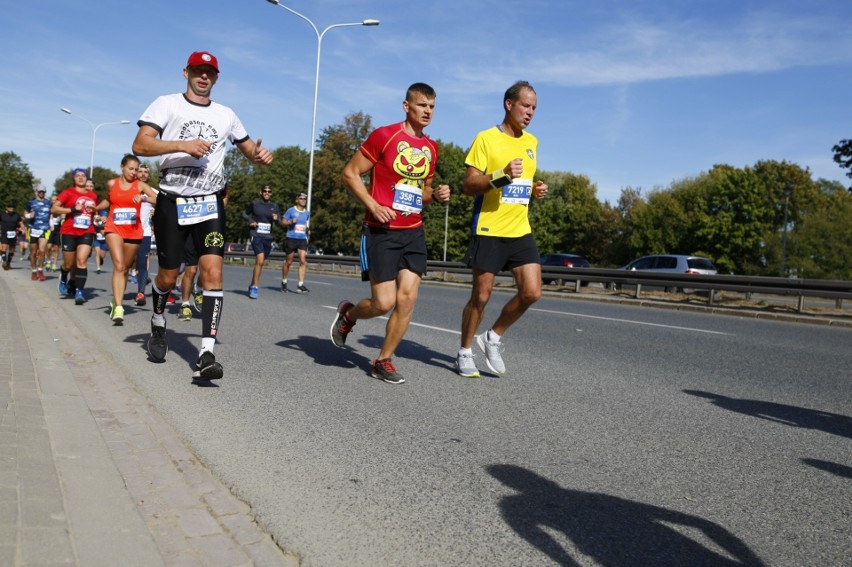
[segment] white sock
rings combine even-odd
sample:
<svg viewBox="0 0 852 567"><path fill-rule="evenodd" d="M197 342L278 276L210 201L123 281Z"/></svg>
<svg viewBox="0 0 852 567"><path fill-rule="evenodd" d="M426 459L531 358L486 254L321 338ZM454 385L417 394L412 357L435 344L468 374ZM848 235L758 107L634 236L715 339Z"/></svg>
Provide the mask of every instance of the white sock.
<svg viewBox="0 0 852 567"><path fill-rule="evenodd" d="M487 333L486 338L487 339L489 343L496 344L500 342L501 338L501 336L496 334L493 330L489 330Z"/></svg>
<svg viewBox="0 0 852 567"><path fill-rule="evenodd" d="M460 348L458 352L459 355L471 355L472 353L472 349L470 348Z"/></svg>

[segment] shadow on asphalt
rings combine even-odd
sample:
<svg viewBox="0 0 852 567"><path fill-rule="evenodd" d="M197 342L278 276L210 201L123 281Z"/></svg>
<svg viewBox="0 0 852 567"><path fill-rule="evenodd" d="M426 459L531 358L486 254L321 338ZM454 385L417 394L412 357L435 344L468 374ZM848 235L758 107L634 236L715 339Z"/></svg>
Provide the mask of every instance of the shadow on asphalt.
<svg viewBox="0 0 852 567"><path fill-rule="evenodd" d="M513 465L499 464L486 467L492 476L518 493L500 498L499 507L503 519L516 533L559 565L580 566L574 557L588 557L597 564L611 567L641 565L660 567L677 567L764 566L763 562L743 541L719 525L695 516L604 494L567 489L525 468ZM551 534L556 532L561 534L558 540ZM568 546L559 542L568 539Z"/></svg>
<svg viewBox="0 0 852 567"><path fill-rule="evenodd" d="M365 373L369 375L372 358L358 354L349 344L341 348L332 347L329 338L302 335L296 338L277 342L280 347L303 352L316 363L325 366L333 366L343 368L352 368L356 367L364 369ZM393 359L403 358L417 361L446 370L454 371L454 358L427 348L417 343L403 340L397 349ZM385 338L377 335L365 335L358 338L358 344L370 349L377 355Z"/></svg>
<svg viewBox="0 0 852 567"><path fill-rule="evenodd" d="M802 458L801 461L805 464L826 472L833 474L842 478L852 479L852 467L850 467L836 463L816 459Z"/></svg>
<svg viewBox="0 0 852 567"><path fill-rule="evenodd" d="M288 349L302 352L317 364L325 366L333 366L341 368L369 367L369 360L357 353L349 346L338 348L332 345L329 338L302 335L288 340L278 341L276 345Z"/></svg>
<svg viewBox="0 0 852 567"><path fill-rule="evenodd" d="M782 424L801 428L818 430L843 437L852 438L852 418L844 415L765 401L733 398L708 392L693 390L682 390L687 394L708 399L715 405L723 409Z"/></svg>
<svg viewBox="0 0 852 567"><path fill-rule="evenodd" d="M403 339L395 351L394 359L406 359L421 362L427 365L434 366L444 370L455 372L455 358L440 352L437 352L416 342ZM376 335L366 335L359 338L359 344L376 351L377 355L384 341L384 337Z"/></svg>

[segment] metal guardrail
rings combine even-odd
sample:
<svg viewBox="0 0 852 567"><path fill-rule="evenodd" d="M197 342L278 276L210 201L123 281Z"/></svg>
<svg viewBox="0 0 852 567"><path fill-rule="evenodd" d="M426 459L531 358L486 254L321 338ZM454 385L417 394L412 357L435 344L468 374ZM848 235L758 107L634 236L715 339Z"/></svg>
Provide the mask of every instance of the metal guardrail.
<svg viewBox="0 0 852 567"><path fill-rule="evenodd" d="M839 280L800 279L758 276L680 274L676 273L660 273L644 271L628 271L619 269L575 268L542 266L542 279L572 282L574 291L579 292L583 283L600 282L610 289L622 289L626 286L635 286L635 297L640 299L643 288L662 288L670 290L702 290L708 292L708 303L712 305L718 291L728 291L742 293L748 296L755 293L798 297L797 309L800 313L804 308L804 298L809 297L834 299L838 308L842 308L842 300L852 299L852 282ZM330 265L333 272L337 266L357 273L360 268L359 258L354 256L314 255L308 254L308 263ZM442 272L446 274L470 274L470 269L460 262L428 261L428 269L430 273ZM255 255L250 252L226 252L226 258L251 258ZM284 261L285 255L276 251L269 256L270 260ZM508 271L500 275L511 276Z"/></svg>

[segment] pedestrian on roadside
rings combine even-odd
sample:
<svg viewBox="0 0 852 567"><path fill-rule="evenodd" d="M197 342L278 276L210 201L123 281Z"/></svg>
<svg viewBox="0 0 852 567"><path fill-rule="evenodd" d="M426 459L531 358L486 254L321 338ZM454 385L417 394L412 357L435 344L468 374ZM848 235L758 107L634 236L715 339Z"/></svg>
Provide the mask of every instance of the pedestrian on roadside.
<svg viewBox="0 0 852 567"><path fill-rule="evenodd" d="M87 170L78 167L73 173L74 186L66 189L60 193L51 208L51 212L66 215L60 227L63 261L60 269L59 294L64 297L74 297L76 305L83 305L86 301L84 291L88 276L87 263L91 253L95 230L94 223L95 208L98 202L98 197L89 182Z"/></svg>
<svg viewBox="0 0 852 567"><path fill-rule="evenodd" d="M537 163L537 139L525 130L534 116L537 105L537 93L527 81L518 81L506 90L503 99L504 118L501 124L478 133L465 159L466 171L462 192L475 197L470 245L465 260L473 273L471 296L463 311L461 331L461 347L458 352L456 365L460 376L479 377L471 346L492 291L496 274L504 269L512 272L517 292L504 306L496 321L489 330L475 337L477 344L484 354L487 367L495 374L502 375L506 370L502 355L503 346L501 339L505 333L541 295L541 272L540 259L529 221L528 210L530 198L544 199L549 189L545 183L534 180Z"/></svg>
<svg viewBox="0 0 852 567"><path fill-rule="evenodd" d="M44 187L39 187L36 192L36 197L27 202L25 209L25 216L28 220L30 249L30 261L32 273L31 280L36 281L45 281L44 268L48 234L50 230L50 213L51 201L45 197L46 191Z"/></svg>
<svg viewBox="0 0 852 567"><path fill-rule="evenodd" d="M183 72L186 83L186 92L158 97L144 112L138 122L139 129L132 146L135 154L147 157L160 156L160 187L154 215L154 234L156 238L159 270L152 287L153 315L147 348L152 360L163 361L168 351L164 313L167 297L175 286L187 238L193 238L199 254L199 265L204 291L201 346L192 379L211 380L223 377L223 369L213 353L221 318L223 299L222 272L226 231L223 198L226 182L224 164L226 140L230 140L252 163L268 165L274 159L271 152L251 139L236 114L229 108L211 100L211 92L219 77L219 66L216 57L205 51L191 53Z"/></svg>
<svg viewBox="0 0 852 567"><path fill-rule="evenodd" d="M391 358L409 326L417 298L420 283L427 266L427 252L422 217L422 207L432 201L447 202L450 198L450 187L444 184L433 190L432 186L438 155L438 146L422 132L430 123L434 112L436 93L432 87L424 83L414 83L408 89L402 105L406 120L374 130L344 168L343 180L349 190L366 208L361 244L362 277L370 280L371 296L354 304L346 300L340 302L330 331L332 343L341 348L357 321L381 316L393 310L388 320L382 348L371 369L372 377L397 385L405 381L392 362ZM370 188L363 183L363 177L370 172Z"/></svg>
<svg viewBox="0 0 852 567"><path fill-rule="evenodd" d="M2 253L2 266L3 270L9 270L13 256L14 256L18 233L25 229L21 215L15 211L17 205L13 202L8 202L4 211L0 212L0 231L2 231L2 238L0 238L0 253Z"/></svg>
<svg viewBox="0 0 852 567"><path fill-rule="evenodd" d="M272 250L273 234L273 227L279 223L281 218L281 211L279 205L271 201L272 189L270 185L264 185L261 190L261 198L255 200L248 204L242 214L242 218L247 221L250 227L250 243L256 259L248 292L251 299L258 299L258 288L265 259L269 256Z"/></svg>
<svg viewBox="0 0 852 567"><path fill-rule="evenodd" d="M109 251L104 233L104 229L107 219L107 212L99 209L93 219L95 231L92 250L95 261L96 273L100 274L108 251Z"/></svg>
<svg viewBox="0 0 852 567"><path fill-rule="evenodd" d="M137 292L134 303L138 306L144 306L146 303L146 289L149 277L149 271L150 255L153 231L152 226L152 219L154 212L154 206L152 201L143 200L140 206L140 220L142 224L143 234L142 239L137 254L136 268ZM149 167L145 163L140 163L137 172L137 177L140 182L148 184L150 173ZM156 194L157 189L149 185Z"/></svg>
<svg viewBox="0 0 852 567"><path fill-rule="evenodd" d="M59 270L59 252L61 247L60 228L63 219L62 215L55 214L51 212L50 217L50 229L48 235L45 268L55 272ZM52 207L58 197L53 194L50 199L50 206Z"/></svg>
<svg viewBox="0 0 852 567"><path fill-rule="evenodd" d="M180 272L180 283L176 288L180 290L181 306L178 313L178 320L191 321L193 308L200 313L203 305L203 291L200 291L200 282L196 284L198 269L198 254L195 247L193 239L187 239L184 254L183 261Z"/></svg>
<svg viewBox="0 0 852 567"><path fill-rule="evenodd" d="M308 243L310 235L310 230L309 226L310 214L306 207L307 201L307 193L301 193L296 198L295 205L286 211L281 223L287 228L287 232L284 247L285 261L282 267L282 290L285 294L288 290L287 286L288 274L296 252L299 254L298 283L296 293L309 293L308 289L304 284L307 264L306 260Z"/></svg>
<svg viewBox="0 0 852 567"><path fill-rule="evenodd" d="M103 231L113 264L110 318L115 324L122 324L124 317L123 302L127 284L129 267L135 264L137 253L142 240L143 232L141 212L141 203L146 202L156 203L156 193L147 184L137 180L137 172L140 161L135 155L127 154L121 159L121 176L108 182L107 187L107 197L98 206L98 210L109 209Z"/></svg>

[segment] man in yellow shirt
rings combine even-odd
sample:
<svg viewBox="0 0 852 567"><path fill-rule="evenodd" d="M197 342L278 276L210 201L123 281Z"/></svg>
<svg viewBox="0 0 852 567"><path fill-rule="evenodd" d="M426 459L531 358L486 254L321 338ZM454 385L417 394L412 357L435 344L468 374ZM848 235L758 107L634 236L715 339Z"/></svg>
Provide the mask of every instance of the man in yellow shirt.
<svg viewBox="0 0 852 567"><path fill-rule="evenodd" d="M531 198L545 198L549 188L544 182L534 180L536 169L537 139L525 130L533 118L537 105L537 93L527 81L518 81L506 90L503 103L505 114L502 123L477 135L465 160L466 172L463 188L464 194L475 196L472 226L472 237L466 259L473 272L471 298L464 308L461 333L461 344L456 363L459 374L466 377L479 377L471 347L474 340L485 355L487 367L498 376L507 372L502 357L501 337L541 295L541 270L539 256L528 219L528 207ZM496 274L504 270L511 270L518 291L503 308L498 318L488 331L475 336L492 291Z"/></svg>

